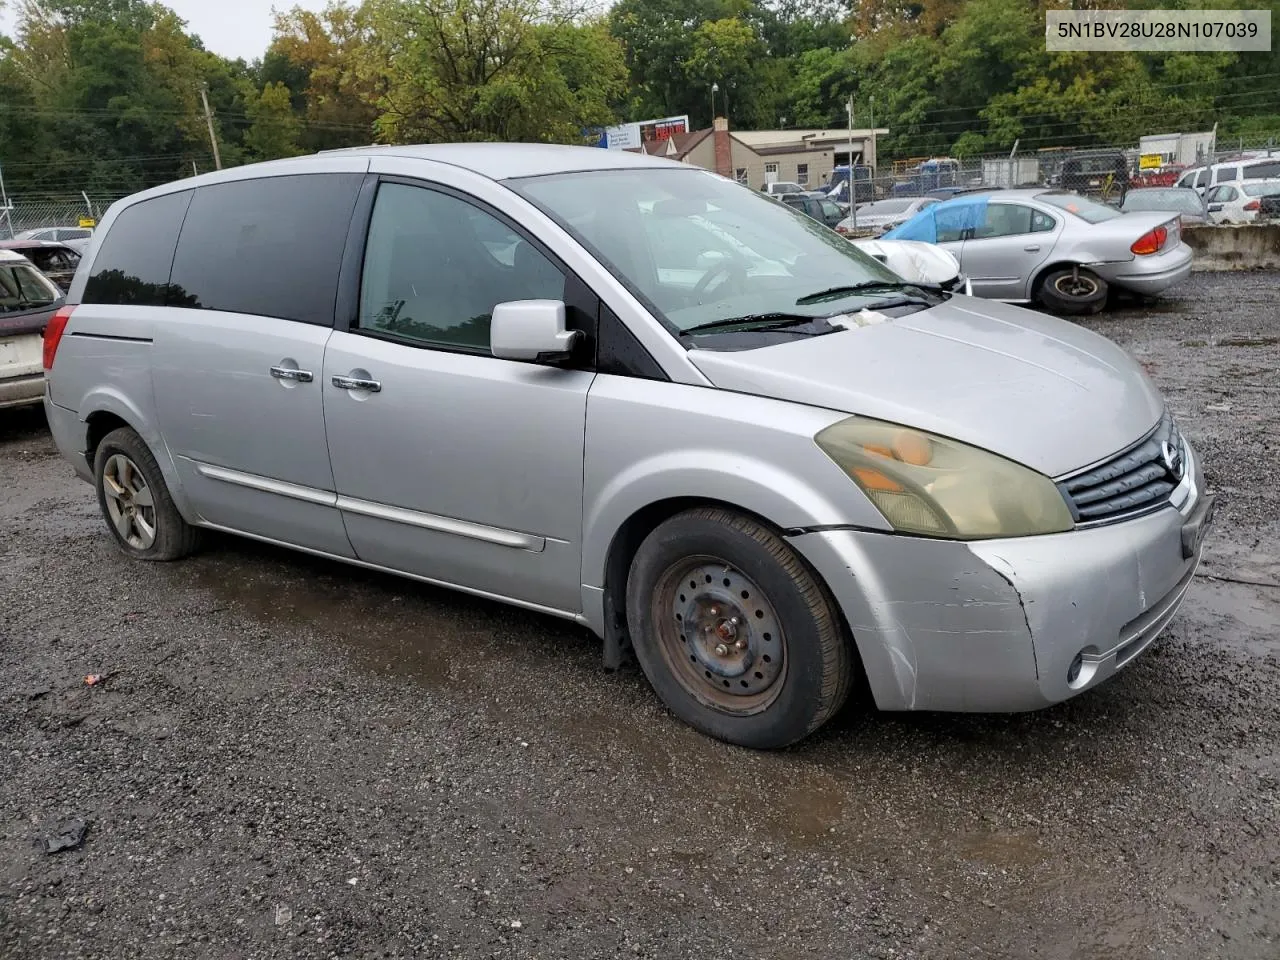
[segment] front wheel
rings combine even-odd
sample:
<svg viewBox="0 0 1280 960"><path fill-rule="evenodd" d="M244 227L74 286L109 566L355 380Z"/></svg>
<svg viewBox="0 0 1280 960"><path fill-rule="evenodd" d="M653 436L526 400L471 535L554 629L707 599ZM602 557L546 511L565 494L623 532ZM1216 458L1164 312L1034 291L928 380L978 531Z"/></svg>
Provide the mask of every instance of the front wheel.
<svg viewBox="0 0 1280 960"><path fill-rule="evenodd" d="M677 515L657 527L644 541L633 560L627 585L627 620L637 659L657 694L676 715L699 730L724 741L752 748L778 748L792 744L818 729L838 711L848 697L854 669L854 651L828 592L781 537L749 518L720 508L699 508Z"/></svg>
<svg viewBox="0 0 1280 960"><path fill-rule="evenodd" d="M1108 295L1108 284L1100 277L1087 269L1076 267L1066 267L1053 270L1041 280L1037 294L1037 300L1052 312L1068 315L1089 315L1098 313L1105 307Z"/></svg>

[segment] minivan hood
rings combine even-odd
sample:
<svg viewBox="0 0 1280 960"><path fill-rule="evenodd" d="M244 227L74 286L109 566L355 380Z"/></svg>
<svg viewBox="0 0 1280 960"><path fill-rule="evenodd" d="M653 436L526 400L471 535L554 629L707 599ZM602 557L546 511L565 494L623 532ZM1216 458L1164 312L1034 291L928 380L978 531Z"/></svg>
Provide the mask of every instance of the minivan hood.
<svg viewBox="0 0 1280 960"><path fill-rule="evenodd" d="M850 413L915 427L992 451L1055 478L1104 459L1141 438L1161 418L1163 401L1139 365L1120 346L1075 324L1007 304L957 296L931 309L869 325L749 350L734 351L690 350L690 359L717 387Z"/></svg>

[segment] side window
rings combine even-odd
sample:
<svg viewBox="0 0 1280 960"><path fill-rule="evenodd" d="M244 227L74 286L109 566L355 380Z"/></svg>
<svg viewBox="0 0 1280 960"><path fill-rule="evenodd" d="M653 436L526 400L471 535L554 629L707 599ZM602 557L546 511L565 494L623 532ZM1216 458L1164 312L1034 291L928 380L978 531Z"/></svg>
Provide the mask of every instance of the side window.
<svg viewBox="0 0 1280 960"><path fill-rule="evenodd" d="M1280 176L1280 162L1254 164L1245 169L1245 177L1251 179L1266 179Z"/></svg>
<svg viewBox="0 0 1280 960"><path fill-rule="evenodd" d="M1239 197L1239 193L1234 187L1224 186L1222 189L1222 193L1221 200L1224 202L1231 202L1237 200Z"/></svg>
<svg viewBox="0 0 1280 960"><path fill-rule="evenodd" d="M1239 167L1220 168L1215 175L1215 182L1222 183L1233 181L1239 178Z"/></svg>
<svg viewBox="0 0 1280 960"><path fill-rule="evenodd" d="M987 206L983 222L976 228L975 239L989 239L1026 234L1032 232L1032 208L1020 204L992 203Z"/></svg>
<svg viewBox="0 0 1280 960"><path fill-rule="evenodd" d="M226 182L196 189L174 256L170 305L271 317L328 326L333 322L338 276L350 221L363 176L359 174L306 174Z"/></svg>
<svg viewBox="0 0 1280 960"><path fill-rule="evenodd" d="M1031 221L1031 232L1051 232L1056 228L1057 222L1054 217L1037 210L1033 210Z"/></svg>
<svg viewBox="0 0 1280 960"><path fill-rule="evenodd" d="M139 202L122 210L111 225L94 260L82 299L84 303L161 306L165 304L175 246L193 192L189 190Z"/></svg>
<svg viewBox="0 0 1280 960"><path fill-rule="evenodd" d="M842 214L839 207L834 201L828 200L820 201L821 210L826 217L838 217Z"/></svg>
<svg viewBox="0 0 1280 960"><path fill-rule="evenodd" d="M489 324L494 305L518 299L564 299L565 277L539 250L500 220L468 202L438 190L386 182L379 188L371 221L362 276L359 327L367 331L393 335L428 346L484 353L489 351Z"/></svg>
<svg viewBox="0 0 1280 960"><path fill-rule="evenodd" d="M1197 188L1208 186L1209 175L1209 171L1207 168L1201 170L1197 176L1195 183Z"/></svg>
<svg viewBox="0 0 1280 960"><path fill-rule="evenodd" d="M955 242L962 240L969 225L969 216L972 212L966 208L955 207L934 212L935 229L938 243Z"/></svg>

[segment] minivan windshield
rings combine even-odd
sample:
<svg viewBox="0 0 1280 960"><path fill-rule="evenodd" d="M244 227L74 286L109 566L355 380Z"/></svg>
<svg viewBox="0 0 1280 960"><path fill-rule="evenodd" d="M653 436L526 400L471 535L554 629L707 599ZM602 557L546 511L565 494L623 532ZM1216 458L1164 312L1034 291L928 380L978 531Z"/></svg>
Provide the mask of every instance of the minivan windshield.
<svg viewBox="0 0 1280 960"><path fill-rule="evenodd" d="M888 299L901 299L890 288L903 286L903 279L820 222L744 186L705 171L649 168L582 172L509 180L504 182L556 220L600 260L675 333L734 319L769 321L826 317Z"/></svg>

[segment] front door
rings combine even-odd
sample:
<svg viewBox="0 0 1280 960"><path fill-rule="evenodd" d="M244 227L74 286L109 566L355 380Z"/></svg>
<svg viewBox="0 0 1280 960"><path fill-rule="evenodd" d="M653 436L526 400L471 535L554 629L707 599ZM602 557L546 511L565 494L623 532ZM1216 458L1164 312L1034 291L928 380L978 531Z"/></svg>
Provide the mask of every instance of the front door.
<svg viewBox="0 0 1280 960"><path fill-rule="evenodd" d="M1019 300L1028 297L1028 284L1037 267L1047 259L1053 247L1058 224L1054 217L1024 204L992 202L986 205L983 218L964 241L960 255L962 271L972 281L974 296L996 299Z"/></svg>
<svg viewBox="0 0 1280 960"><path fill-rule="evenodd" d="M350 332L336 331L326 348L323 380L325 420L339 506L358 558L372 564L562 612L581 610L581 521L586 404L593 373L497 359L489 351L489 320L495 304L518 299L563 299L567 275L507 221L458 192L421 183L385 181L378 188L365 251L358 316Z"/></svg>

